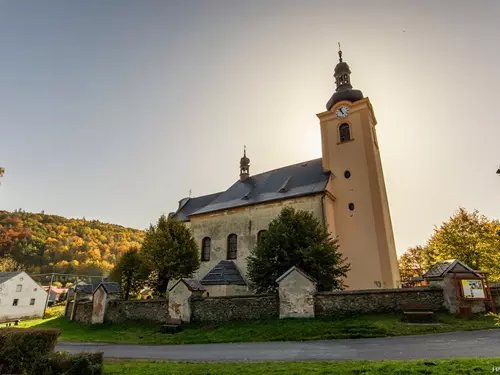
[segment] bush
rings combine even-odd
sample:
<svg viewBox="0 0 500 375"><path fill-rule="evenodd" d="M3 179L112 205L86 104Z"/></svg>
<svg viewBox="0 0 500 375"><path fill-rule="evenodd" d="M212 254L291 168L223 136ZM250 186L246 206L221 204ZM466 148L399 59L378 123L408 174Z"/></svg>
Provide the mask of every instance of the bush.
<svg viewBox="0 0 500 375"><path fill-rule="evenodd" d="M64 315L65 309L65 305L55 305L51 307L49 307L46 309L45 318L47 318L60 317Z"/></svg>
<svg viewBox="0 0 500 375"><path fill-rule="evenodd" d="M41 375L101 375L102 371L103 353L84 353L73 355L66 352L57 352L59 353L54 353L40 361L32 368L32 374Z"/></svg>
<svg viewBox="0 0 500 375"><path fill-rule="evenodd" d="M98 375L102 374L102 364L103 358L102 353L84 353L76 355L71 355L67 353L53 353L60 331L56 329L30 329L2 328L0 331L0 374L46 375Z"/></svg>
<svg viewBox="0 0 500 375"><path fill-rule="evenodd" d="M34 328L30 329L2 328L0 331L0 373L4 373L21 374L25 370L30 368L34 363L51 354L54 350L60 331L57 329L38 329Z"/></svg>

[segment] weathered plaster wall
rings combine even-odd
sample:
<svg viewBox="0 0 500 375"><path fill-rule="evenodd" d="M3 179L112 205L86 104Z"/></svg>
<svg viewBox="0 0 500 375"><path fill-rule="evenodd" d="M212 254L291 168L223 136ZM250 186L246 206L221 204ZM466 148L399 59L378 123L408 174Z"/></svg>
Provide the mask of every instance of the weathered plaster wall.
<svg viewBox="0 0 500 375"><path fill-rule="evenodd" d="M432 311L444 310L443 299L443 292L441 289L427 288L414 288L410 289L361 290L353 291L325 292L317 293L315 299L315 310L316 316L334 316L364 313L393 312L397 312L401 311L405 304L421 304L427 306Z"/></svg>
<svg viewBox="0 0 500 375"><path fill-rule="evenodd" d="M93 324L99 323L103 323L104 319L105 310L107 301L107 295L104 289L101 285L95 292L93 296L93 308L92 319L91 319Z"/></svg>
<svg viewBox="0 0 500 375"><path fill-rule="evenodd" d="M194 278L201 279L221 260L227 259L227 236L233 233L238 236L238 246L236 264L242 275L246 280L247 264L246 260L250 251L256 244L257 234L260 230L267 229L270 222L277 217L284 207L291 206L298 210L304 210L312 212L318 219L322 220L322 215L321 195L315 195L262 204L210 214L191 217L190 227L200 248L204 237L211 237L211 250L210 261L203 262Z"/></svg>
<svg viewBox="0 0 500 375"><path fill-rule="evenodd" d="M279 314L279 301L277 296L273 295L253 295L251 296L217 297L201 298L195 298L191 299L191 304L192 314L191 319L193 322L198 321L220 321L243 320L278 318Z"/></svg>
<svg viewBox="0 0 500 375"><path fill-rule="evenodd" d="M117 323L131 320L139 320L162 323L165 323L169 317L168 306L168 299L160 299L156 300L150 300L110 301L107 307L104 321L109 322Z"/></svg>
<svg viewBox="0 0 500 375"><path fill-rule="evenodd" d="M283 279L279 284L280 314L280 318L309 318L314 317L314 294L316 290L315 284L296 270L294 270Z"/></svg>
<svg viewBox="0 0 500 375"><path fill-rule="evenodd" d="M184 322L190 322L191 316L191 308L189 299L193 293L191 291L182 280L180 282L176 283L174 287L170 290L169 295L169 313L170 317L174 319L178 319Z"/></svg>

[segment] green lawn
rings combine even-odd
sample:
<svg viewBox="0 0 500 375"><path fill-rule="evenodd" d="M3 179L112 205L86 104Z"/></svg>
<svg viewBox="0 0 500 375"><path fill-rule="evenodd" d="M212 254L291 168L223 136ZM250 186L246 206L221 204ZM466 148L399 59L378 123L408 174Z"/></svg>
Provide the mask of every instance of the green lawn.
<svg viewBox="0 0 500 375"><path fill-rule="evenodd" d="M413 374L423 375L486 374L493 374L493 367L500 367L500 358L479 358L475 359L442 360L436 361L356 361L330 362L271 362L249 363L191 363L169 362L131 361L106 361L104 367L104 375L163 375L167 374L172 375L223 375L236 374L240 375L253 374L279 374L286 375L331 374L343 375L356 374L373 374L386 375L390 374L407 375Z"/></svg>
<svg viewBox="0 0 500 375"><path fill-rule="evenodd" d="M22 322L20 327L57 328L61 329L60 341L116 342L123 343L175 344L241 342L284 341L298 341L328 339L361 338L421 334L496 328L492 317L479 316L469 319L443 314L438 314L439 324L403 324L399 315L368 315L331 319L296 319L235 322L216 324L194 324L186 325L184 331L171 335L158 333L159 325L150 323L130 322L126 324L117 324L87 325L74 321L70 321L63 317Z"/></svg>

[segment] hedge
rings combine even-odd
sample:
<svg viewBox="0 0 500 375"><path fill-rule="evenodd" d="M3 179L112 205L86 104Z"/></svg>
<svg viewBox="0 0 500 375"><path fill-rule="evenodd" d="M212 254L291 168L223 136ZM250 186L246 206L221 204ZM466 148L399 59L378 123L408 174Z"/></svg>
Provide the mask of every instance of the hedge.
<svg viewBox="0 0 500 375"><path fill-rule="evenodd" d="M70 355L66 353L54 353L55 346L60 332L58 329L38 329L0 328L0 374L53 375L97 375L102 374L102 353L87 353L76 355Z"/></svg>
<svg viewBox="0 0 500 375"><path fill-rule="evenodd" d="M0 328L0 373L22 373L23 369L28 368L40 358L49 355L54 351L58 336L60 335L59 329L38 329Z"/></svg>
<svg viewBox="0 0 500 375"><path fill-rule="evenodd" d="M31 369L33 375L101 375L102 371L103 353L84 353L73 355L71 355L65 352L57 352L39 361Z"/></svg>

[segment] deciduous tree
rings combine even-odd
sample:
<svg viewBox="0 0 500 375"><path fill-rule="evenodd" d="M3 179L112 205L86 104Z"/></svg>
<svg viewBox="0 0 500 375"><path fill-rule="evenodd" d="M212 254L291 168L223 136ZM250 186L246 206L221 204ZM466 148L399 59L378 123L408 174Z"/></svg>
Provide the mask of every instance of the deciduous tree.
<svg viewBox="0 0 500 375"><path fill-rule="evenodd" d="M146 233L142 249L142 254L147 267L153 271L154 279L151 285L158 295L162 295L166 294L169 281L174 279L192 276L200 265L200 256L198 247L190 230L181 222L171 219L167 219L163 214L158 220L156 225L151 225Z"/></svg>
<svg viewBox="0 0 500 375"><path fill-rule="evenodd" d="M108 277L112 280L121 283L122 298L128 299L133 295L138 293L144 285L148 277L150 272L145 265L137 247L133 247L123 254Z"/></svg>
<svg viewBox="0 0 500 375"><path fill-rule="evenodd" d="M278 217L271 221L267 232L260 239L248 258L248 276L254 290L258 293L266 293L275 291L277 287L275 280L293 266L297 266L315 279L319 290L344 289L343 280L346 276L350 266L338 251L337 241L331 237L326 227L310 213L305 211L297 211L292 208L284 208Z"/></svg>

